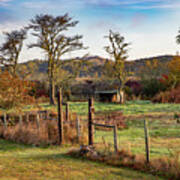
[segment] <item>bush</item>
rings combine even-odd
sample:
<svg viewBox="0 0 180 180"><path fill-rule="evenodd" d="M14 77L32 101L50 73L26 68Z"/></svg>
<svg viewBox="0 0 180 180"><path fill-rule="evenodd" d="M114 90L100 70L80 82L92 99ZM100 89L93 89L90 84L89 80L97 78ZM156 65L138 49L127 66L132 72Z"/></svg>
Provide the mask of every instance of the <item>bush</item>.
<svg viewBox="0 0 180 180"><path fill-rule="evenodd" d="M124 85L126 85L124 89L126 96L126 100L133 100L138 98L139 95L140 97L142 90L142 85L140 84L141 83L135 80L130 80Z"/></svg>
<svg viewBox="0 0 180 180"><path fill-rule="evenodd" d="M48 120L44 119L40 119L38 122L36 114L29 116L29 122L26 121L26 118L23 118L23 122L19 124L19 119L15 114L13 119L8 118L7 125L7 129L3 128L3 124L0 124L0 137L9 140L20 143L36 145L36 146L43 145L47 145L51 144L53 145L58 144L59 137L57 121L57 113L53 112L49 114L51 118ZM64 133L64 143L69 143L73 144L78 143L80 144L87 143L87 124L84 124L81 120L81 124L80 131L81 131L79 139L78 140L77 131L77 126L76 122L77 116L76 114L72 114L70 117L69 121L64 121L63 125ZM14 120L15 118L18 118L15 122Z"/></svg>
<svg viewBox="0 0 180 180"><path fill-rule="evenodd" d="M179 172L180 167L179 158L179 154L176 154L171 158L162 157L157 159L151 159L150 163L147 164L144 155L135 155L129 150L119 150L117 153L107 152L106 153L98 151L94 148L90 146L81 146L80 149L71 149L67 154L74 157L78 158L79 157L83 157L93 161L97 161L102 162L106 164L115 166L120 167L126 167L141 171L150 173L159 176L163 176L169 178L167 179L179 180L180 178L180 170Z"/></svg>
<svg viewBox="0 0 180 180"><path fill-rule="evenodd" d="M34 86L33 87L29 93L30 95L35 97L36 98L40 98L45 97L43 98L48 98L48 90L47 83L38 81L35 81L33 82Z"/></svg>
<svg viewBox="0 0 180 180"><path fill-rule="evenodd" d="M165 91L167 89L166 85L159 80L157 79L151 79L149 80L145 80L141 81L142 87L142 94L143 96L149 98L147 99L152 98L157 94L162 91Z"/></svg>
<svg viewBox="0 0 180 180"><path fill-rule="evenodd" d="M19 107L25 104L28 104L33 102L33 98L30 96L29 95L29 91L31 90L33 86L31 82L22 80L17 76L15 76L11 75L8 71L6 71L0 74L0 108L6 109L10 109L14 107Z"/></svg>
<svg viewBox="0 0 180 180"><path fill-rule="evenodd" d="M179 86L176 88L172 89L169 91L162 92L154 97L153 100L153 102L164 103L180 103L180 86Z"/></svg>

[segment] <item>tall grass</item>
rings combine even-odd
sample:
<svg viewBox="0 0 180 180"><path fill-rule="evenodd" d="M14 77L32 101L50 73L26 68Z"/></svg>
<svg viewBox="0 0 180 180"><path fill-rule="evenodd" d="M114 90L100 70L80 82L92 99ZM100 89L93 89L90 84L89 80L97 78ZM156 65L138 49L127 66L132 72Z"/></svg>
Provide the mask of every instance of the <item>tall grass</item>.
<svg viewBox="0 0 180 180"><path fill-rule="evenodd" d="M19 123L14 126L9 126L5 129L2 125L0 128L0 137L7 140L11 140L15 142L27 144L33 144L37 146L42 145L47 145L51 144L55 145L58 144L58 139L59 139L58 135L58 131L57 120L40 120L38 126L36 122L31 122L19 124L21 123ZM87 142L87 131L85 125L82 124L81 129L81 135L78 139L76 127L76 122L74 121L69 122L71 123L65 123L63 124L64 134L63 133L64 139L64 143L69 144L67 143L73 144L77 143L81 144Z"/></svg>
<svg viewBox="0 0 180 180"><path fill-rule="evenodd" d="M120 150L116 153L113 153L107 149L106 151L96 151L96 149L90 149L84 146L79 149L80 150L74 149L70 150L67 154L74 157L83 157L93 161L97 161L102 162L109 165L120 167L127 167L132 169L141 171L149 173L158 176L163 176L169 178L167 179L179 180L180 178L180 170L179 153L175 154L170 158L164 157L151 159L150 163L147 163L145 158L144 155L138 154L139 155L134 155L131 151L130 149L126 150L124 149Z"/></svg>

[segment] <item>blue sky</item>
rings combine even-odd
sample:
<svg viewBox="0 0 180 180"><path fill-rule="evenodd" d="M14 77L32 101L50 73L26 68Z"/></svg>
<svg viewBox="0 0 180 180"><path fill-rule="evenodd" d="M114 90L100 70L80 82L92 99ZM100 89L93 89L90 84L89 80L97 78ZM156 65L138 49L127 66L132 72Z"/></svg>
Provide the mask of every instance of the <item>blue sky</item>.
<svg viewBox="0 0 180 180"><path fill-rule="evenodd" d="M0 43L4 42L2 32L21 28L23 26L27 25L29 20L33 18L36 14L45 13L56 15L62 15L67 12L76 20L79 20L79 24L74 28L72 29L70 33L79 34L83 34L83 40L85 45L90 47L88 50L69 54L67 54L65 58L70 58L74 56L80 56L88 52L91 55L97 55L105 57L110 57L106 53L103 48L109 42L103 37L108 34L109 29L120 32L125 38L127 42L131 42L129 57L130 60L140 58L166 54L176 54L180 47L175 43L175 37L180 26L180 0L0 0ZM25 61L36 58L43 58L44 54L39 50L36 49L28 50L25 46L21 55L21 61ZM34 40L31 36L24 44L28 44Z"/></svg>

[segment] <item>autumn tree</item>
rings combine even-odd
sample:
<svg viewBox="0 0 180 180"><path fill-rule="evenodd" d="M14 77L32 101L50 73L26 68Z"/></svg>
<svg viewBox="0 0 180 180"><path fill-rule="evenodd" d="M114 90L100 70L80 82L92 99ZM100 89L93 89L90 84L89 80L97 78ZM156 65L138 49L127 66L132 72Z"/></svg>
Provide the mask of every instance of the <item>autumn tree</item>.
<svg viewBox="0 0 180 180"><path fill-rule="evenodd" d="M142 90L141 95L142 95L146 98L151 98L155 96L157 94L162 91L165 91L169 86L167 75L168 72L167 63L161 63L161 61L157 59L153 59L151 60L146 60L144 64L138 69L137 76L140 80L142 88Z"/></svg>
<svg viewBox="0 0 180 180"><path fill-rule="evenodd" d="M11 32L6 32L4 33L5 37L5 41L0 48L0 61L1 65L3 65L5 69L6 69L14 75L16 74L18 62L19 60L19 56L22 49L23 43L26 38L26 30L24 29L20 29L22 30L15 30Z"/></svg>
<svg viewBox="0 0 180 180"><path fill-rule="evenodd" d="M176 87L179 83L180 85L180 58L179 56L175 56L168 64L169 73L169 77L172 85L172 88Z"/></svg>
<svg viewBox="0 0 180 180"><path fill-rule="evenodd" d="M37 60L37 62L33 61L30 61L26 63L19 64L17 68L17 72L19 76L20 77L24 80L38 80L38 79L40 75L40 74L39 72L37 76L37 72L39 65Z"/></svg>
<svg viewBox="0 0 180 180"><path fill-rule="evenodd" d="M114 63L112 66L112 72L111 76L112 76L118 80L118 92L120 97L119 102L119 103L123 104L125 100L124 97L124 90L125 84L127 80L127 72L125 68L125 63L128 57L128 47L130 44L125 42L125 38L119 33L118 32L114 32L110 30L108 36L105 37L108 38L110 45L106 46L105 49L108 54L113 58L114 62Z"/></svg>
<svg viewBox="0 0 180 180"><path fill-rule="evenodd" d="M157 59L153 59L151 60L146 60L145 64L138 69L137 75L141 80L142 81L146 81L146 80L150 81L154 79L159 79L161 78L163 74L167 74L168 70L167 65L167 63L161 63L161 61Z"/></svg>
<svg viewBox="0 0 180 180"><path fill-rule="evenodd" d="M0 75L0 108L5 109L10 109L15 107L18 108L22 108L23 105L28 104L33 102L33 97L29 96L29 92L30 92L33 86L33 84L29 81L25 81L21 79L16 75L13 75L7 71L3 71Z"/></svg>
<svg viewBox="0 0 180 180"><path fill-rule="evenodd" d="M79 40L83 39L81 35L68 36L64 34L66 31L73 27L77 25L78 21L73 21L71 17L67 14L61 16L57 16L55 17L51 15L46 14L44 15L38 15L33 19L31 20L28 29L34 30L33 31L32 35L36 37L37 38L37 42L30 45L29 48L37 47L41 49L45 52L48 62L48 72L49 86L50 104L55 104L55 80L57 69L60 65L62 63L59 63L63 55L67 54L69 52L82 49L83 47L83 43Z"/></svg>

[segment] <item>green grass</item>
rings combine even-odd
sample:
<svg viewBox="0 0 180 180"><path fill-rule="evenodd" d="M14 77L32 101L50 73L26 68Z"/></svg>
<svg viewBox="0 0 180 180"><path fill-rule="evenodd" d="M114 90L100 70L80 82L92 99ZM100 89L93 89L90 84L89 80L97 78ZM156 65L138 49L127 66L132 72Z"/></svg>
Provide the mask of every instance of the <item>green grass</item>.
<svg viewBox="0 0 180 180"><path fill-rule="evenodd" d="M114 103L109 103L95 102L95 110L96 112L100 111L102 112L117 111L121 111L126 115L133 115L151 113L149 114L158 113L167 113L167 114L171 113L180 112L180 105L178 104L154 104L150 101L143 101L139 100L141 101L128 101L124 104L122 105ZM80 115L87 115L88 111L88 103L86 102L70 102L70 110L79 114ZM47 103L39 104L39 105L41 108L42 109L58 111L56 106L52 106ZM35 110L38 108L35 106L29 105L24 107L23 111L28 111ZM15 110L9 110L12 111L17 111Z"/></svg>
<svg viewBox="0 0 180 180"><path fill-rule="evenodd" d="M108 180L136 180L143 179L147 180L164 179L140 172L134 171L126 168L114 167L106 165L102 163L93 162L83 159L76 159L68 156L66 153L69 149L68 147L60 147L56 146L50 147L36 147L18 144L3 140L0 139L0 180L101 180L99 179Z"/></svg>
<svg viewBox="0 0 180 180"><path fill-rule="evenodd" d="M147 176L127 169L115 168L103 165L104 164L94 163L80 159L72 159L64 154L69 148L47 147L49 148L38 148L14 144L0 140L0 174L3 173L2 178L11 180L17 176L20 179L59 179L61 176L61 179L123 179L142 179ZM125 116L126 114L127 120L128 128L123 130L118 131L118 144L120 149L129 149L136 154L138 153L145 154L144 131L143 125L144 115L151 115L155 117L148 119L150 139L150 158L166 156L170 157L180 152L180 124L177 124L175 120L172 119L172 115L177 112L180 112L180 104L154 104L149 101L130 101L123 105L111 103L105 103L95 102L95 111L98 112L122 111ZM112 131L101 131L97 130L95 134L95 143L102 144L104 140L106 144L113 144L113 135ZM70 110L77 113L87 119L88 107L88 102L70 102ZM42 109L57 110L57 106L49 106L49 104L40 104ZM31 106L26 106L23 111L30 111L34 108ZM28 172L29 167L33 171ZM10 173L9 177L6 176ZM7 160L10 158L10 162ZM52 171L48 170L52 168ZM10 164L11 161L12 167Z"/></svg>
<svg viewBox="0 0 180 180"><path fill-rule="evenodd" d="M151 157L172 156L176 153L180 152L180 124L176 124L175 121L171 120L167 121L153 120L149 120L148 122L149 126L150 148L150 153ZM128 124L129 128L121 130L118 131L118 143L119 149L128 149L132 151L132 152L136 154L137 153L143 154L145 153L144 130L143 123L143 119L137 119L139 120L134 120L128 121ZM100 144L105 140L106 144L111 144L112 148L113 146L113 131L105 131L95 130L95 143Z"/></svg>
<svg viewBox="0 0 180 180"><path fill-rule="evenodd" d="M110 111L121 111L126 115L142 114L147 113L161 113L165 112L167 113L180 112L180 105L178 104L154 104L149 101L129 101L122 105L113 103L107 103L95 102L95 110L96 112L101 111L107 112ZM76 112L81 115L86 115L88 112L88 103L86 102L71 102L70 105L70 110L74 112ZM56 107L51 106L47 104L41 104L41 107L44 109L52 109L56 110Z"/></svg>

